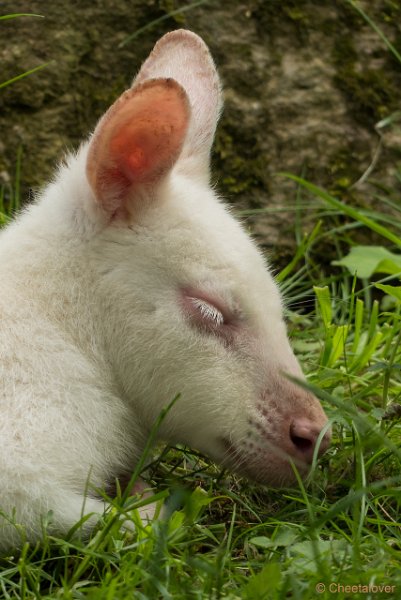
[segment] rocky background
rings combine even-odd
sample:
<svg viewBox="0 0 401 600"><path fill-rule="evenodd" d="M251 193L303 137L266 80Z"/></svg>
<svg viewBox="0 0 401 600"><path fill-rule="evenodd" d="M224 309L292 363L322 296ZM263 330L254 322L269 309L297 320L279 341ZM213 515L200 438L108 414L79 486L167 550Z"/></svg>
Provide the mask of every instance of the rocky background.
<svg viewBox="0 0 401 600"><path fill-rule="evenodd" d="M1 14L21 12L38 13L45 18L26 17L0 21L0 82L48 61L53 61L46 68L0 91L0 184L6 201L15 182L16 164L21 153L21 197L26 200L47 181L66 149L72 149L92 130L98 118L130 82L158 38L166 32L179 27L189 28L201 35L212 51L225 87L225 108L214 150L214 179L219 190L239 210L269 208L268 212L259 211L250 221L253 231L279 262L287 260L294 243L294 212L283 213L280 208L294 206L297 191L293 182L277 175L283 171L301 175L348 201L362 204L372 197L372 189L384 188L397 192L397 164L401 155L401 127L397 112L400 108L401 66L380 37L348 0L212 0L200 2L177 0L41 0L9 0L0 4ZM360 0L359 5L382 31L401 54L401 0ZM353 186L370 166L378 148L379 136L374 125L388 117L390 122L382 130L382 144L368 181Z"/></svg>

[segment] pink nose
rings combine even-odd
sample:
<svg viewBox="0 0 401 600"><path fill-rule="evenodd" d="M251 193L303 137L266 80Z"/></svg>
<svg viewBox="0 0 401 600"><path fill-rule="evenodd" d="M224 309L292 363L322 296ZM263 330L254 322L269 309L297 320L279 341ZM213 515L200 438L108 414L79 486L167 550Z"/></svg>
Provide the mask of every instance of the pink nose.
<svg viewBox="0 0 401 600"><path fill-rule="evenodd" d="M317 440L321 432L322 427L305 417L301 417L293 420L290 426L290 438L297 454L301 459L308 463L312 462ZM331 433L329 429L324 435L319 444L318 455L320 456L328 449L331 438Z"/></svg>

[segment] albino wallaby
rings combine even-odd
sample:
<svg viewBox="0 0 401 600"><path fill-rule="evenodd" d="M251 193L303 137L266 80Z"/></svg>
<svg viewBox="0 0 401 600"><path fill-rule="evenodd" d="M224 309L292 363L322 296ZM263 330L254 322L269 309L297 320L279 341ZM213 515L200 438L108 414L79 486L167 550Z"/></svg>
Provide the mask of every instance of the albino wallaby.
<svg viewBox="0 0 401 600"><path fill-rule="evenodd" d="M103 513L104 502L92 492L132 472L160 409L181 394L159 429L160 439L187 444L204 452L218 462L266 485L281 485L293 481L292 461L305 473L327 419L317 399L283 375L303 376L287 339L279 291L257 247L216 196L209 182L210 151L222 103L220 82L210 53L200 37L188 31L178 30L163 36L143 65L132 86L107 110L91 137L74 156L69 156L40 197L0 233L1 264L0 329L0 511L0 549L20 544L18 532L3 515L10 515L25 528L28 540L41 538L41 516L53 510L53 530L63 535L85 513ZM328 446L330 432L321 439L320 452Z"/></svg>

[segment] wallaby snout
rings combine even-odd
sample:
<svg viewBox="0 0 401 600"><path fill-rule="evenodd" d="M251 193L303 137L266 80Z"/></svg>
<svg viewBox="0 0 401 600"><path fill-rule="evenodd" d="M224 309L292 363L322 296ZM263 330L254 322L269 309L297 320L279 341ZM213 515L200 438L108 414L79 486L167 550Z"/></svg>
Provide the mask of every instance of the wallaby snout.
<svg viewBox="0 0 401 600"><path fill-rule="evenodd" d="M292 420L289 429L289 435L295 450L294 456L297 456L306 463L310 464L313 458L318 439L326 423L322 426L308 418L300 417ZM330 430L327 430L322 437L318 446L318 456L322 456L328 448L330 444L331 436Z"/></svg>

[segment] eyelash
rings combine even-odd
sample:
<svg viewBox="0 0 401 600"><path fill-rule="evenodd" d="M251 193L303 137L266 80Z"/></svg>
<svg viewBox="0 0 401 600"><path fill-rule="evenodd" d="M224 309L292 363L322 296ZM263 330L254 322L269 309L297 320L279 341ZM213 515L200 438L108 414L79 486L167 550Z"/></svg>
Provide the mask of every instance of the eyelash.
<svg viewBox="0 0 401 600"><path fill-rule="evenodd" d="M187 298L192 302L193 306L198 310L202 318L211 322L215 327L219 327L225 324L225 320L223 314L213 305L205 301L198 298L192 297Z"/></svg>

